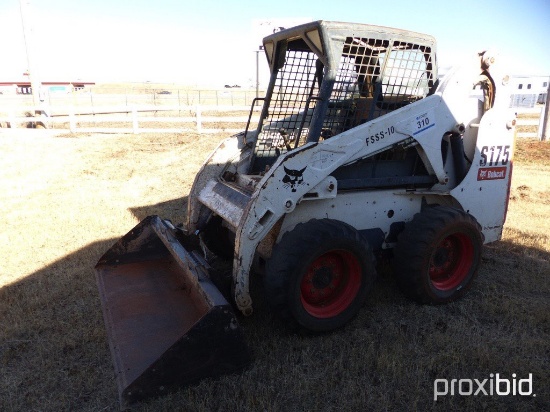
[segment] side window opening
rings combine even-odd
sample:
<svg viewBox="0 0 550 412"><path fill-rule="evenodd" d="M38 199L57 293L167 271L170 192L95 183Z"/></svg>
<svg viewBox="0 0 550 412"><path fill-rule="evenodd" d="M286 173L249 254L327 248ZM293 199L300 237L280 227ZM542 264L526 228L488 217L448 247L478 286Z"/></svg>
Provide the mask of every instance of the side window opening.
<svg viewBox="0 0 550 412"><path fill-rule="evenodd" d="M303 41L298 40L288 43L283 62L277 72L269 106L269 110L265 117L256 143L255 154L254 171L260 173L272 164L281 155L307 142L312 115L318 102L317 98L321 81L323 77L323 67L318 57Z"/></svg>
<svg viewBox="0 0 550 412"><path fill-rule="evenodd" d="M329 104L329 114L326 119L321 137L328 138L343 131L376 118L427 96L432 88L434 75L432 72L431 51L429 47L424 47L404 42L369 39L347 38Z"/></svg>

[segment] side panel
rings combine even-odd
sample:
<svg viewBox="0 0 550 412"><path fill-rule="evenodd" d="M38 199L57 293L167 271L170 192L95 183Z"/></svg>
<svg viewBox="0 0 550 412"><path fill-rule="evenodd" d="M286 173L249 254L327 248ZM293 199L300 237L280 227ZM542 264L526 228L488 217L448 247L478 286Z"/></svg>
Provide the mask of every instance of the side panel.
<svg viewBox="0 0 550 412"><path fill-rule="evenodd" d="M505 110L492 109L485 114L480 122L478 136L472 165L463 181L454 189L450 193L462 206L464 210L474 216L482 227L485 238L485 244L501 239L507 209L513 164L514 138L513 128L507 123L509 115Z"/></svg>
<svg viewBox="0 0 550 412"><path fill-rule="evenodd" d="M340 193L335 198L309 201L302 201L292 213L286 215L279 235L279 240L284 233L293 229L298 223L307 221L314 218L319 219L327 218L339 220L349 224L359 230L365 232L373 229L380 230L380 240L378 233L374 234L375 239L368 239L372 243L377 243L382 239L382 244L370 244L375 249L392 247L396 237L391 233L403 225L402 224L411 220L416 213L420 212L421 208L422 197L405 193L399 194L394 190L377 190L375 191L364 191L344 193Z"/></svg>
<svg viewBox="0 0 550 412"><path fill-rule="evenodd" d="M210 154L197 174L192 187L188 196L188 212L186 226L188 233L192 233L204 224L210 213L209 209L201 204L200 199L200 193L209 184L214 185L219 179L225 170L227 170L234 174L243 172L248 169L248 165L251 157L251 151L244 144L244 133L240 133L222 141L214 151Z"/></svg>

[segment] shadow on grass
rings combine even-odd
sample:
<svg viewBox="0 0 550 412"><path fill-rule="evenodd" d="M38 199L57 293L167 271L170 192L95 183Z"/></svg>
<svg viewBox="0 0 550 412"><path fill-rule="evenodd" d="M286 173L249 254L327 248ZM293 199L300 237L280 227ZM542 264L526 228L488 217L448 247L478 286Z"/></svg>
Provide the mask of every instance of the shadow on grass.
<svg viewBox="0 0 550 412"><path fill-rule="evenodd" d="M484 248L484 262L472 291L463 300L444 306L421 306L402 298L390 273L382 275L360 314L344 328L331 334L306 336L294 333L271 315L263 302L261 282L256 281L253 293L257 310L252 317L239 319L255 356L254 364L242 374L204 380L196 385L141 405L138 410L390 410L508 410L541 411L547 408L549 400L550 323L548 310L550 254L543 250L501 242ZM93 268L99 258L117 239L94 243L51 264L19 282L0 289L0 314L2 321L0 348L0 411L118 410L118 397ZM434 379L487 379L495 372L510 380L514 372L519 380L532 375L534 396L474 396L448 395L433 399ZM187 199L181 198L159 204L131 209L139 219L153 213L179 221L178 215Z"/></svg>
<svg viewBox="0 0 550 412"><path fill-rule="evenodd" d="M157 215L163 218L172 220L171 221L175 224L181 223L185 221L187 213L187 208L188 196L178 198L156 204L129 208L131 212L139 221L151 215Z"/></svg>
<svg viewBox="0 0 550 412"><path fill-rule="evenodd" d="M3 324L0 334L0 411L41 410L47 411L76 410L119 410L118 396L95 277L94 267L99 259L118 239L110 239L96 242L66 256L21 280L0 289L0 316ZM186 202L185 197L154 205L132 209L133 214L140 219L150 214L177 218Z"/></svg>

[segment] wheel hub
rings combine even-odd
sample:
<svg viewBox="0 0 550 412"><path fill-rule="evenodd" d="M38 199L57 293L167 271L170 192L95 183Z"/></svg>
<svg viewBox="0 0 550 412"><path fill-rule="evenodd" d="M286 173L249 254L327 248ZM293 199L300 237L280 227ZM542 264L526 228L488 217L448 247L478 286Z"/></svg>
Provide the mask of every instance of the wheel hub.
<svg viewBox="0 0 550 412"><path fill-rule="evenodd" d="M441 273L447 271L453 263L455 254L454 249L452 242L447 238L436 250L433 257L431 271L434 272Z"/></svg>
<svg viewBox="0 0 550 412"><path fill-rule="evenodd" d="M334 276L332 269L328 267L324 266L316 270L315 269L312 279L312 284L314 288L319 289L323 289L329 287L333 280Z"/></svg>
<svg viewBox="0 0 550 412"><path fill-rule="evenodd" d="M305 273L301 283L301 299L307 312L318 318L329 318L337 315L346 309L351 303L357 294L360 286L361 269L357 259L353 254L343 250L332 250L323 254L313 261Z"/></svg>
<svg viewBox="0 0 550 412"><path fill-rule="evenodd" d="M471 266L471 262L473 255L473 247L471 242L466 235L458 232L447 237L438 245L433 254L430 263L429 272L432 283L437 289L444 290L451 290L459 285L467 275Z"/></svg>

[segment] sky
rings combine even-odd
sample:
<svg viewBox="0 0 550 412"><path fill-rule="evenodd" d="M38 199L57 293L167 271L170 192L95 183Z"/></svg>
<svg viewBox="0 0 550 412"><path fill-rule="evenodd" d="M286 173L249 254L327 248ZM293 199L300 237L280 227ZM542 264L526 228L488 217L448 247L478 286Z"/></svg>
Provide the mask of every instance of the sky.
<svg viewBox="0 0 550 412"><path fill-rule="evenodd" d="M30 11L27 18L32 29L33 59L37 66L35 70L43 81L76 80L93 81L166 82L200 86L222 87L226 84L248 87L256 85L256 54L262 38L259 22L304 22L314 20L329 20L389 26L429 34L437 38L439 67L449 67L480 51L490 49L496 51L500 61L512 75L550 75L550 0L388 0L384 1L316 0L237 1L189 0L25 0ZM28 66L19 0L0 0L0 81L21 80ZM260 82L266 83L268 74L264 55L260 53Z"/></svg>

